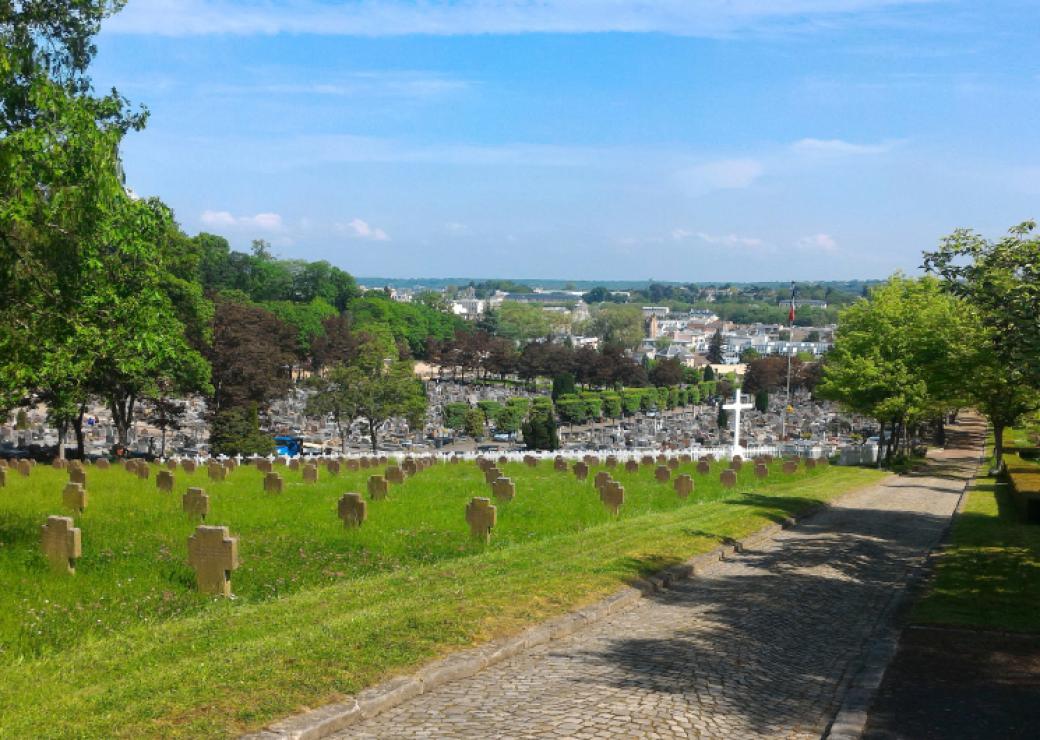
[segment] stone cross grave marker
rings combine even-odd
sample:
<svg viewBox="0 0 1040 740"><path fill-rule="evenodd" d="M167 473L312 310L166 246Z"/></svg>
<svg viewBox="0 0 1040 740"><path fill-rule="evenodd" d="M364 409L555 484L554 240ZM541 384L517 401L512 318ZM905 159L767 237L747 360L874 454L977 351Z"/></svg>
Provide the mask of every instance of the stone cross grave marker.
<svg viewBox="0 0 1040 740"><path fill-rule="evenodd" d="M707 460L703 460L698 461L696 468L698 474L708 474L710 471L710 464Z"/></svg>
<svg viewBox="0 0 1040 740"><path fill-rule="evenodd" d="M303 467L303 481L306 483L317 483L319 479L319 474L317 465L313 464L308 464Z"/></svg>
<svg viewBox="0 0 1040 740"><path fill-rule="evenodd" d="M298 471L300 467L300 461L298 457L293 457L289 464L289 469L293 471Z"/></svg>
<svg viewBox="0 0 1040 740"><path fill-rule="evenodd" d="M136 474L139 479L144 480L148 480L150 476L150 467L147 462L143 461L139 461L136 467Z"/></svg>
<svg viewBox="0 0 1040 740"><path fill-rule="evenodd" d="M554 470L561 472L566 472L568 469L568 465L565 459L561 457L557 456L554 460Z"/></svg>
<svg viewBox="0 0 1040 740"><path fill-rule="evenodd" d="M754 471L756 478L761 479L767 478L769 474L769 470L768 466L762 463L757 463L755 467Z"/></svg>
<svg viewBox="0 0 1040 740"><path fill-rule="evenodd" d="M583 481L587 478L588 472L588 465L583 461L578 461L573 466L573 472L576 478Z"/></svg>
<svg viewBox="0 0 1040 740"><path fill-rule="evenodd" d="M639 468L639 463L634 460L628 460L625 465L625 470L630 473L634 473L638 472Z"/></svg>
<svg viewBox="0 0 1040 740"><path fill-rule="evenodd" d="M667 482L670 477L670 471L668 467L664 465L658 465L655 470L655 478L658 482L663 483Z"/></svg>
<svg viewBox="0 0 1040 740"><path fill-rule="evenodd" d="M415 475L418 471L418 466L415 460L407 457L402 463L401 468L405 474L410 477Z"/></svg>
<svg viewBox="0 0 1040 740"><path fill-rule="evenodd" d="M797 473L798 467L798 462L795 460L786 460L783 464L783 473L788 475L792 474Z"/></svg>
<svg viewBox="0 0 1040 740"><path fill-rule="evenodd" d="M624 487L615 481L611 481L600 490L600 498L605 507L609 509L612 515L617 515L624 502Z"/></svg>
<svg viewBox="0 0 1040 740"><path fill-rule="evenodd" d="M65 507L81 513L86 507L88 503L88 497L87 492L81 483L68 482L63 491L63 502Z"/></svg>
<svg viewBox="0 0 1040 740"><path fill-rule="evenodd" d="M529 455L524 455L524 461L525 465L532 468L537 467L538 463L538 459L533 456Z"/></svg>
<svg viewBox="0 0 1040 740"><path fill-rule="evenodd" d="M6 487L7 477L7 470L6 466L0 466L0 488Z"/></svg>
<svg viewBox="0 0 1040 740"><path fill-rule="evenodd" d="M168 470L162 470L157 474L156 481L157 490L168 493L173 491L174 484L174 475Z"/></svg>
<svg viewBox="0 0 1040 740"><path fill-rule="evenodd" d="M221 595L228 598L231 594L230 576L232 571L238 568L238 538L230 536L227 526L199 525L192 536L188 539L188 563L196 572L197 585L200 592Z"/></svg>
<svg viewBox="0 0 1040 740"><path fill-rule="evenodd" d="M595 476L594 480L594 484L597 489L601 489L603 485L613 479L610 473L606 471L598 471Z"/></svg>
<svg viewBox="0 0 1040 740"><path fill-rule="evenodd" d="M500 465L505 465L508 463L508 459L506 456L502 455L497 459L497 464Z"/></svg>
<svg viewBox="0 0 1040 740"><path fill-rule="evenodd" d="M47 518L47 523L41 526L41 546L53 570L60 573L75 573L75 561L82 555L81 532L79 528L74 527L72 518L52 515Z"/></svg>
<svg viewBox="0 0 1040 740"><path fill-rule="evenodd" d="M735 471L732 469L724 469L720 475L720 481L723 487L729 489L735 487L737 480Z"/></svg>
<svg viewBox="0 0 1040 740"><path fill-rule="evenodd" d="M694 483L692 477L686 473L677 477L674 482L673 485L677 495L681 499L686 499L692 492L694 488Z"/></svg>
<svg viewBox="0 0 1040 740"><path fill-rule="evenodd" d="M492 484L496 480L503 476L497 466L491 465L484 469L485 479L485 483Z"/></svg>
<svg viewBox="0 0 1040 740"><path fill-rule="evenodd" d="M82 468L74 468L70 467L68 471L69 475L69 481L73 483L77 483L85 487L87 482L86 479L86 474Z"/></svg>
<svg viewBox="0 0 1040 740"><path fill-rule="evenodd" d="M662 465L666 464L667 460L666 456L662 454L658 454L656 458L656 462L658 465Z"/></svg>
<svg viewBox="0 0 1040 740"><path fill-rule="evenodd" d="M650 455L645 455L641 457L640 462L641 465L645 465L647 466L655 464L655 458Z"/></svg>
<svg viewBox="0 0 1040 740"><path fill-rule="evenodd" d="M52 460L52 468L57 469L64 469L67 464L66 460L57 457Z"/></svg>
<svg viewBox="0 0 1040 740"><path fill-rule="evenodd" d="M19 473L24 477L29 477L32 470L32 466L28 460L23 459L19 460L17 468Z"/></svg>
<svg viewBox="0 0 1040 740"><path fill-rule="evenodd" d="M507 502L512 500L515 496L515 485L511 479L507 477L500 477L492 482L492 492L496 499Z"/></svg>
<svg viewBox="0 0 1040 740"><path fill-rule="evenodd" d="M174 459L170 459L165 462L167 470L175 470L177 467L177 463Z"/></svg>
<svg viewBox="0 0 1040 740"><path fill-rule="evenodd" d="M668 460L667 466L670 470L674 470L678 468L680 464L679 460L676 458L672 458Z"/></svg>
<svg viewBox="0 0 1040 740"><path fill-rule="evenodd" d="M491 531L495 525L497 508L490 503L489 498L474 497L466 507L466 520L470 526L471 534L475 537L483 539L486 543L490 541Z"/></svg>
<svg viewBox="0 0 1040 740"><path fill-rule="evenodd" d="M186 493L182 495L182 507L183 511L193 517L197 517L204 520L208 514L210 506L209 497L202 488L193 487L188 489Z"/></svg>
<svg viewBox="0 0 1040 740"><path fill-rule="evenodd" d="M367 486L369 496L374 500L380 500L387 498L388 487L388 483L385 477L380 475L374 475L369 478Z"/></svg>
<svg viewBox="0 0 1040 740"><path fill-rule="evenodd" d="M457 455L453 455L450 459L450 464L458 464L460 463L460 459Z"/></svg>
<svg viewBox="0 0 1040 740"><path fill-rule="evenodd" d="M616 467L618 463L618 458L614 455L608 455L605 460L605 466L612 469Z"/></svg>
<svg viewBox="0 0 1040 740"><path fill-rule="evenodd" d="M338 516L343 522L345 527L360 527L367 518L367 509L366 504L360 493L348 493L343 494L338 502Z"/></svg>
<svg viewBox="0 0 1040 740"><path fill-rule="evenodd" d="M98 458L94 463L95 467L99 469L107 469L111 466L107 458Z"/></svg>
<svg viewBox="0 0 1040 740"><path fill-rule="evenodd" d="M194 461L189 459L186 459L181 462L181 467L184 472L189 475L194 473L196 469L196 465Z"/></svg>
<svg viewBox="0 0 1040 740"><path fill-rule="evenodd" d="M816 461L812 458L805 458L804 463L804 467L808 470L815 469L816 465Z"/></svg>
<svg viewBox="0 0 1040 740"><path fill-rule="evenodd" d="M346 461L346 466L348 470L354 472L359 470L361 466L358 460L354 459L350 459Z"/></svg>
<svg viewBox="0 0 1040 740"><path fill-rule="evenodd" d="M681 463L687 464L692 462L692 455L688 454L689 453L685 453L680 456Z"/></svg>
<svg viewBox="0 0 1040 740"><path fill-rule="evenodd" d="M208 476L210 480L219 481L224 481L226 478L226 468L218 464L210 464L208 467Z"/></svg>
<svg viewBox="0 0 1040 740"><path fill-rule="evenodd" d="M265 473L264 480L264 490L266 493L279 494L283 492L284 483L281 475L273 472Z"/></svg>
<svg viewBox="0 0 1040 740"><path fill-rule="evenodd" d="M732 451L734 455L738 455L742 449L740 446L741 414L742 410L750 410L754 408L754 403L742 403L742 390L738 387L735 392L735 398L732 403L724 404L723 408L734 413L734 433Z"/></svg>
<svg viewBox="0 0 1040 740"><path fill-rule="evenodd" d="M730 460L730 462L728 467L738 473L742 468L743 463L741 457L737 456Z"/></svg>
<svg viewBox="0 0 1040 740"><path fill-rule="evenodd" d="M263 458L258 458L255 462L255 466L258 471L265 474L273 471L273 467L271 461Z"/></svg>
<svg viewBox="0 0 1040 740"><path fill-rule="evenodd" d="M384 477L387 482L397 484L403 484L405 479L404 471L396 465L386 466Z"/></svg>

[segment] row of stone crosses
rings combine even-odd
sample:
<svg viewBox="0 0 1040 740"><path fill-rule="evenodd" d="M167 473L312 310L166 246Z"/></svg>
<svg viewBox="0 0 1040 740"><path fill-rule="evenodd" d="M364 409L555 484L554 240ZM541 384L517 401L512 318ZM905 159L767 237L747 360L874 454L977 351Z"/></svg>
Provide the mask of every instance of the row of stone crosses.
<svg viewBox="0 0 1040 740"><path fill-rule="evenodd" d="M228 527L200 524L188 541L188 564L195 569L199 592L229 596L231 592L230 573L238 567L237 538L230 535ZM81 532L71 517L51 515L41 529L41 547L53 569L59 572L74 573L76 560L82 555ZM373 500L386 499L390 483L401 484L408 478L437 463L434 457L421 457L387 465L383 475L372 475L368 481L368 494ZM87 507L86 470L81 462L56 460L53 466L68 468L69 479L62 496L65 507L80 513ZM496 523L497 510L489 498L475 497L466 506L465 517L473 536L487 542ZM630 460L624 466L627 472L638 472L641 466L654 466L655 480L666 484L679 464L692 462L692 456L667 457L646 455L640 461ZM515 484L490 460L479 456L475 462L483 472L494 497L500 501L511 501L516 495ZM594 482L603 504L616 516L624 502L624 487L605 469L596 474ZM367 518L367 505L361 494L347 492L338 500L337 512L345 527L360 527ZM209 512L209 497L202 488L192 487L182 497L182 508L188 515L204 521ZM577 479L586 481L591 466L600 466L599 457L587 455L571 465L561 455L554 458L554 469L560 472L572 471ZM351 470L387 464L387 457L341 460L329 459L323 461L329 473L338 474L343 463ZM256 466L264 476L264 491L281 494L284 482L269 460L259 459ZM720 475L721 484L729 489L736 485L736 474L743 467L743 460L735 455ZM222 461L212 461L208 464L210 479L223 480L228 470L238 466L234 458ZM146 461L132 459L121 463L126 472L146 480L152 470ZM674 478L673 487L678 497L686 499L695 490L691 475L683 474ZM302 469L304 482L316 483L319 478L317 463L302 464L296 458L287 465L292 469ZM172 492L174 485L173 471L168 469L157 472L155 485L160 492ZM755 476L760 478L768 477L770 458L766 456L755 459ZM30 476L35 461L21 460L15 465L19 475ZM707 474L714 459L709 456L698 461L697 473ZM784 462L784 473L796 473L798 463L795 459ZM609 454L603 462L609 470L618 467L619 460ZM195 462L187 459L180 464L188 474L195 471ZM7 467L0 463L0 488L6 485ZM537 467L539 460L527 454L523 462L530 467ZM100 469L109 468L108 460L100 459L94 465ZM815 467L816 461L805 459L806 469ZM504 464L509 461L503 455L497 464ZM453 457L451 463L459 463L461 458Z"/></svg>

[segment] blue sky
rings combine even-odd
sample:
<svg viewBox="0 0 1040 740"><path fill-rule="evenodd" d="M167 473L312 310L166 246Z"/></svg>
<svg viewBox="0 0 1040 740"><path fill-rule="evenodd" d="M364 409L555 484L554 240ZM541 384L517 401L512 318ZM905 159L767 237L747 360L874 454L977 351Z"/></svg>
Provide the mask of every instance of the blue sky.
<svg viewBox="0 0 1040 740"><path fill-rule="evenodd" d="M253 238L267 238L280 256L327 260L358 275L664 280L770 280L878 277L916 269L922 252L957 227L971 226L991 236L1040 213L1040 3L1029 0L409 0L322 2L318 0L129 0L127 8L106 23L92 75L99 90L113 86L152 112L148 128L129 136L123 149L128 183L138 194L159 196L174 208L183 229L219 233L244 250Z"/></svg>

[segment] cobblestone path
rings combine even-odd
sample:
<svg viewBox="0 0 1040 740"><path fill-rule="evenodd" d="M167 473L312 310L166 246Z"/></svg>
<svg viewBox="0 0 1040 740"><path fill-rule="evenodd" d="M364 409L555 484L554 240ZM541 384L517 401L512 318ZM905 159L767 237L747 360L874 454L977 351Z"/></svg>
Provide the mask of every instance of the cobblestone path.
<svg viewBox="0 0 1040 740"><path fill-rule="evenodd" d="M355 725L339 737L388 738L451 737L455 738L752 737L819 738L839 708L845 684L857 666L859 653L877 626L884 607L904 587L909 567L938 542L978 455L967 447L980 443L981 425L964 425L955 433L959 448L941 453L927 476L895 479L849 496L812 519L694 578L575 634L423 695L368 721Z"/></svg>

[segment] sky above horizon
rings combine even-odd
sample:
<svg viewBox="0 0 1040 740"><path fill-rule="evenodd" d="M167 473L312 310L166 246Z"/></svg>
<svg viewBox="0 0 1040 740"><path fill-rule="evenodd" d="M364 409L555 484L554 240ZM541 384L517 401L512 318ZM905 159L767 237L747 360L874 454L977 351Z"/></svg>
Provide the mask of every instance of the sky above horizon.
<svg viewBox="0 0 1040 740"><path fill-rule="evenodd" d="M92 76L99 91L113 87L152 112L146 130L129 134L122 150L128 185L138 194L162 197L187 233L216 232L244 251L254 238L266 239L283 258L324 259L359 276L717 281L812 280L886 277L896 271L917 272L922 253L959 226L997 237L1015 223L1040 217L1040 3L1023 0L387 0L130 0L125 10L104 23Z"/></svg>

